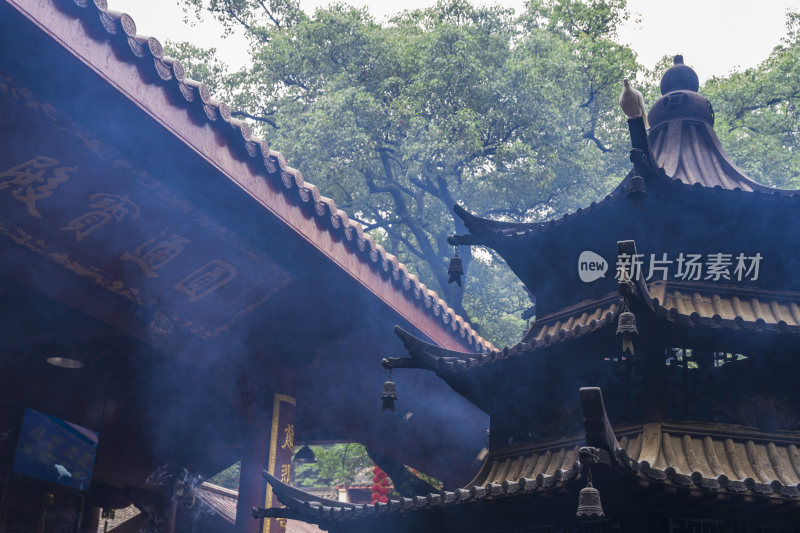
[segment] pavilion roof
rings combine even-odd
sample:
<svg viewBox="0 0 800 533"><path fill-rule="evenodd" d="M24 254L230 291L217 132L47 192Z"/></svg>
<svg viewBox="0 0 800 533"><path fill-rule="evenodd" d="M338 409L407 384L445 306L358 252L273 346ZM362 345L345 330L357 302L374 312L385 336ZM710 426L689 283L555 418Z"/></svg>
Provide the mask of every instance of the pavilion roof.
<svg viewBox="0 0 800 533"><path fill-rule="evenodd" d="M26 11L28 17L47 16L45 12L59 10L77 16L93 40L103 43L114 50L115 56L140 69L140 83L166 88L174 97L170 99L173 106L187 110L198 121L201 128L212 128L227 145L232 156L260 169L261 176L268 181L272 180L284 196L307 216L311 216L329 233L329 237L357 261L378 272L394 290L417 304L423 314L431 316L445 330L468 345L480 350L492 349L492 344L481 337L433 291L429 289L402 263L364 230L361 224L350 219L346 212L338 208L333 199L324 196L316 186L305 181L301 172L291 167L283 154L272 149L267 141L255 136L245 122L233 118L227 104L216 99L204 84L186 77L184 68L179 61L165 56L161 43L155 38L138 34L135 22L128 14L109 11L106 0L51 0ZM341 266L350 270L358 270L357 263ZM268 199L258 197L262 203L268 203Z"/></svg>
<svg viewBox="0 0 800 533"><path fill-rule="evenodd" d="M758 333L800 336L800 294L725 287L704 283L656 281L649 285L642 281L638 284L637 298L656 319L675 324L729 332L735 330ZM402 366L413 366L433 371L446 379L451 375L509 359L529 356L556 345L583 337L603 329L614 328L622 305L622 297L617 292L600 299L583 302L538 319L533 322L521 341L514 346L486 353L465 353L444 349L417 338L400 328L395 328L413 360Z"/></svg>
<svg viewBox="0 0 800 533"><path fill-rule="evenodd" d="M629 119L629 124L633 145L644 153L651 171L645 177L667 183L696 187L750 193L758 193L769 196L800 198L800 190L778 189L758 183L737 168L725 151L714 131L714 114L710 102L697 91L697 87L674 81L671 72L679 65L676 58L676 67L667 71L664 78L671 82L666 89L671 90L654 103L648 115L651 129L648 137L641 118ZM546 231L578 216L583 216L628 195L631 171L610 194L600 201L554 220L537 223L524 223L490 220L472 214L459 205L454 207L455 213L463 220L471 235L450 237L453 244L490 244L496 239L520 237ZM691 70L681 63L680 67Z"/></svg>
<svg viewBox="0 0 800 533"><path fill-rule="evenodd" d="M706 426L686 424L650 424L619 428L619 442L607 417L600 388L582 388L580 394L586 433L554 442L506 449L490 454L477 476L465 488L392 500L385 504L367 505L350 504L321 499L289 486L264 471L264 476L285 509L254 509L254 515L294 518L325 526L343 522L378 521L390 515L406 515L419 512L432 513L443 508L465 505L479 505L484 501L508 500L548 498L576 492L585 477L585 471L578 459L580 448L587 445L598 448L604 455L600 462L612 468L622 485L652 484L668 493L701 494L740 498L744 505L756 498L784 502L800 502L800 453L797 449L800 437L797 432L766 434L735 426L717 426L710 430Z"/></svg>

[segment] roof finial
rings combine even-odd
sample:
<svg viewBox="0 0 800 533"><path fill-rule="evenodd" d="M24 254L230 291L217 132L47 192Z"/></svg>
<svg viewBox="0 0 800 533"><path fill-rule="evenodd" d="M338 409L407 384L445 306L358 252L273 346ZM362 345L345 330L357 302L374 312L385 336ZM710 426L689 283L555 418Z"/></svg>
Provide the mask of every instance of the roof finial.
<svg viewBox="0 0 800 533"><path fill-rule="evenodd" d="M697 92L699 88L699 80L697 75L692 68L684 64L682 55L674 55L674 66L667 71L662 78L660 86L662 95L679 90Z"/></svg>

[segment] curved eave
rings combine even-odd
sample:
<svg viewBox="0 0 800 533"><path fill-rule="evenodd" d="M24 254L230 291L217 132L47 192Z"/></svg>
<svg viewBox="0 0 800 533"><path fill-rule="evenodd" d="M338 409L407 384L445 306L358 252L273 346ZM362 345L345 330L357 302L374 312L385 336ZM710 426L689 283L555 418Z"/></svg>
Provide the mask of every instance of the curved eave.
<svg viewBox="0 0 800 533"><path fill-rule="evenodd" d="M375 517L429 511L444 507L479 504L483 501L501 502L506 499L558 493L568 494L583 485L583 470L577 459L580 446L585 444L602 450L601 464L623 475L623 484L635 487L634 479L641 484L654 484L669 492L686 491L741 497L744 504L753 499L800 502L800 455L795 444L800 438L796 433L784 435L738 435L725 433L709 434L705 427L676 427L648 424L636 429L627 428L620 444L614 434L599 387L580 388L585 436L537 448L499 451L489 456L474 481L464 488L392 500L374 505L350 504L323 499L288 486L266 472L262 472L278 499L287 508L253 509L253 517L288 517L322 525L358 521ZM682 505L681 500L675 500L674 505ZM740 428L729 428L740 434Z"/></svg>
<svg viewBox="0 0 800 533"><path fill-rule="evenodd" d="M582 479L580 464L575 460L567 469L554 468L552 473L539 472L532 477L521 477L517 479L507 479L500 483L489 483L480 486L474 485L467 488L415 496L411 498L390 499L387 503L377 503L373 505L359 504L349 504L322 499L290 487L266 472L262 472L278 499L287 508L253 508L253 516L257 518L268 517L296 519L320 525L354 521L389 515L401 515L406 513L432 510L507 498L533 496L562 490Z"/></svg>
<svg viewBox="0 0 800 533"><path fill-rule="evenodd" d="M496 226L497 222L470 214L471 222L467 227L471 233L463 235L453 235L447 238L450 245L482 245L491 247L502 254L506 248L515 249L530 243L529 239L545 238L549 234L574 222L597 214L600 210L608 208L622 200L629 200L626 196L631 173L629 173L620 183L614 191L599 202L592 202L588 207L579 209L551 221L533 224L525 223L504 223ZM760 198L778 201L796 202L800 197L800 190L786 190L770 188L753 182L757 187L751 190L739 188L725 188L718 184L709 186L699 182L687 183L679 179L672 179L661 170L654 176L646 177L645 181L648 187L660 186L662 190L670 188L678 193L687 194L705 193L719 195L732 199ZM459 208L461 212L467 213L463 208Z"/></svg>
<svg viewBox="0 0 800 533"><path fill-rule="evenodd" d="M614 325L621 307L619 295L611 295L598 301L577 306L548 316L534 322L531 326L521 342L513 346L480 354L452 351L426 342L396 326L395 331L402 340L406 349L417 364L417 367L433 371L446 379L456 373L465 372L491 364L529 354L571 340L583 337L602 329Z"/></svg>
<svg viewBox="0 0 800 533"><path fill-rule="evenodd" d="M402 341L405 347L418 367L446 375L446 374L480 366L493 358L497 351L482 353L468 353L451 350L429 343L418 338L396 325L395 332Z"/></svg>
<svg viewBox="0 0 800 533"><path fill-rule="evenodd" d="M540 234L563 225L587 214L596 212L599 208L608 206L622 194L611 193L599 202L592 202L587 208L579 208L573 213L569 213L559 218L549 221L538 223L522 223L495 221L472 214L459 205L454 206L453 210L462 220L470 233L466 235L453 235L447 238L450 245L486 245L494 248L496 244L506 241L511 241L517 238ZM627 183L627 179L622 182Z"/></svg>
<svg viewBox="0 0 800 533"><path fill-rule="evenodd" d="M740 441L727 437L716 437L706 434L695 435L684 429L677 438L659 424L647 424L634 439L628 439L624 448L613 433L598 389L581 389L587 426L587 442L609 453L612 466L648 482L654 482L669 488L701 491L714 494L728 493L732 495L765 497L783 500L800 501L800 453L797 449L798 435L794 434L791 443L779 443L762 437L758 443L753 439ZM596 392L592 397L584 398L584 391ZM589 425L595 426L598 430L592 435ZM594 416L586 415L587 411L594 411Z"/></svg>
<svg viewBox="0 0 800 533"><path fill-rule="evenodd" d="M654 282L648 286L643 280L636 285L636 297L655 318L672 324L728 331L736 330L754 333L786 335L796 338L800 335L800 294L718 287L705 284L666 282ZM614 327L621 308L621 295L614 293L603 298L564 309L533 322L521 342L515 345L483 354L471 354L444 349L421 340L398 327L396 332L419 367L436 372L446 380L457 374L515 358L528 357L554 346L582 338L608 328Z"/></svg>
<svg viewBox="0 0 800 533"><path fill-rule="evenodd" d="M683 118L676 118L654 127L646 139L643 132L641 142L655 160L656 168L643 174L645 179L735 193L756 193L770 197L781 197L800 198L800 190L792 190L773 188L758 183L746 176L729 158L710 124L702 121ZM479 245L493 245L517 238L544 233L578 217L585 216L617 199L626 197L631 171L610 194L600 201L551 221L539 223L521 223L496 221L473 215L457 204L453 210L463 221L470 233L466 235L454 235L449 238L450 244ZM633 139L636 131L636 124L630 124Z"/></svg>
<svg viewBox="0 0 800 533"><path fill-rule="evenodd" d="M741 330L777 334L800 335L800 294L777 293L765 291L710 287L706 285L700 285L659 282L650 284L647 293L642 294L643 300L658 317L677 324L728 330Z"/></svg>

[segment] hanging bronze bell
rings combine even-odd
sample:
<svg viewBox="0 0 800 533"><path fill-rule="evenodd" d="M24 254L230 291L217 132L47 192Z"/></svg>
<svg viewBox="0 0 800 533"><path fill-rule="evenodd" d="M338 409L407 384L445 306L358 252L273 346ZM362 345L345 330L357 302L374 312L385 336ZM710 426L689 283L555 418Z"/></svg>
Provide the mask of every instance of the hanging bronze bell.
<svg viewBox="0 0 800 533"><path fill-rule="evenodd" d="M458 252L456 247L455 255L450 261L448 269L448 276L449 274L448 284L455 282L460 288L462 285L463 268L462 259L458 256Z"/></svg>
<svg viewBox="0 0 800 533"><path fill-rule="evenodd" d="M581 520L598 519L604 519L605 515L601 504L599 491L592 486L590 482L587 486L580 490L578 508L576 513L576 517Z"/></svg>
<svg viewBox="0 0 800 533"><path fill-rule="evenodd" d="M382 402L381 413L387 410L395 411L395 402L398 398L396 387L396 385L390 378L384 383L381 398Z"/></svg>
<svg viewBox="0 0 800 533"><path fill-rule="evenodd" d="M636 324L635 315L630 311L626 305L623 311L619 314L618 322L617 335L623 335L623 352L628 351L632 354L634 354L633 335L638 335L638 330Z"/></svg>
<svg viewBox="0 0 800 533"><path fill-rule="evenodd" d="M638 334L638 330L636 324L635 315L628 309L626 309L619 315L618 322L617 334Z"/></svg>
<svg viewBox="0 0 800 533"><path fill-rule="evenodd" d="M627 192L628 196L635 200L643 199L646 195L646 188L645 183L643 177L638 175L639 174L634 174L630 179L628 185L628 190Z"/></svg>
<svg viewBox="0 0 800 533"><path fill-rule="evenodd" d="M315 455L312 449L306 444L295 454L293 461L299 464L305 464L316 463Z"/></svg>
<svg viewBox="0 0 800 533"><path fill-rule="evenodd" d="M596 519L605 519L600 499L599 491L592 484L592 467L599 461L600 453L599 449L592 447L581 447L579 451L579 459L586 476L586 486L579 493L579 501L576 516L579 520Z"/></svg>

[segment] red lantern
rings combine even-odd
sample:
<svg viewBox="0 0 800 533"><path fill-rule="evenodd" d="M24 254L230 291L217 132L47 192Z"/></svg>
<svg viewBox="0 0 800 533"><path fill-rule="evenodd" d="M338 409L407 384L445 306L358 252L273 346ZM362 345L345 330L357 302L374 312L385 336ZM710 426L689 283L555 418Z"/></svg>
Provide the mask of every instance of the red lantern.
<svg viewBox="0 0 800 533"><path fill-rule="evenodd" d="M387 496L381 496L379 500L379 501L383 503L387 503L388 501L388 500Z"/></svg>

